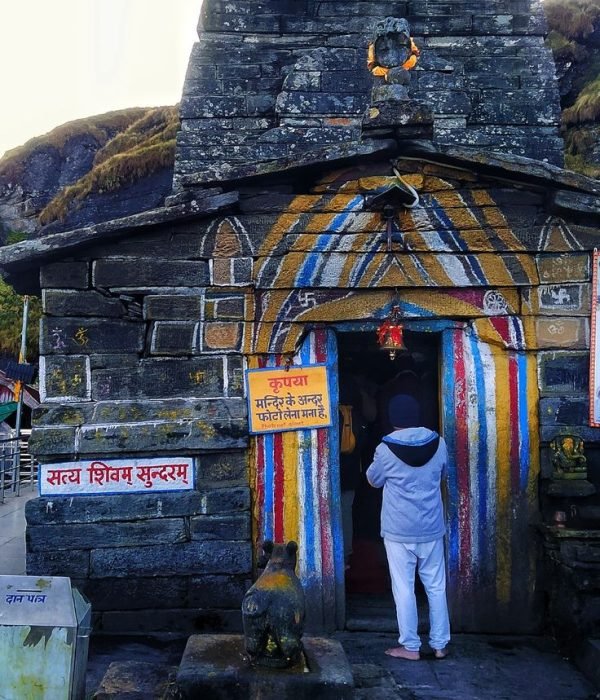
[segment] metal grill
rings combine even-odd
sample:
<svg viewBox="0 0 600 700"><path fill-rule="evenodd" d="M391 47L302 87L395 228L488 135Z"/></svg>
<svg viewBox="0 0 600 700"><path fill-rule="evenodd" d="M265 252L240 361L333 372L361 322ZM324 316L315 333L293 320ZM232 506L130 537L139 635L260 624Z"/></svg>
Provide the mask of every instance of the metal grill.
<svg viewBox="0 0 600 700"><path fill-rule="evenodd" d="M32 487L37 479L37 465L28 452L28 440L30 431L22 431L20 438L14 437L0 439L0 503L3 503L7 496L19 496L22 486Z"/></svg>

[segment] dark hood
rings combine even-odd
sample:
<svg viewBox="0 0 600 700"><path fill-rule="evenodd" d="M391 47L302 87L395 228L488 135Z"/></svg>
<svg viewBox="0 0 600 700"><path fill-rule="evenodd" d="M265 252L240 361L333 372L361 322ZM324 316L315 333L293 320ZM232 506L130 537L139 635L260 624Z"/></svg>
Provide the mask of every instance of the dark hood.
<svg viewBox="0 0 600 700"><path fill-rule="evenodd" d="M432 431L431 438L427 442L419 444L415 444L393 441L389 435L383 438L383 442L398 459L410 466L415 467L421 467L431 460L437 451L439 446L440 436L436 433Z"/></svg>

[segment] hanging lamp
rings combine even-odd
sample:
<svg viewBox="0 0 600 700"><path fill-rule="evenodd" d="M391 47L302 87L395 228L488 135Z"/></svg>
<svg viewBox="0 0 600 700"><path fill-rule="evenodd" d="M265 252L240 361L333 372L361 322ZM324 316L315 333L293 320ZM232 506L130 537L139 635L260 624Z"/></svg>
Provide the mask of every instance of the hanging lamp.
<svg viewBox="0 0 600 700"><path fill-rule="evenodd" d="M378 343L381 349L389 353L390 360L395 360L397 353L402 352L407 350L403 338L403 326L401 322L400 311L399 306L394 306L390 314L377 329L377 337Z"/></svg>

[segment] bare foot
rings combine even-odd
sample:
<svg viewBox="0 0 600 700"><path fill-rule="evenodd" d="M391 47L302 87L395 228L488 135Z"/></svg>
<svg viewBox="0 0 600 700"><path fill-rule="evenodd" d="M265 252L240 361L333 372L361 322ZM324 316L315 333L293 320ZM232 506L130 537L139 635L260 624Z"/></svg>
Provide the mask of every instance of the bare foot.
<svg viewBox="0 0 600 700"><path fill-rule="evenodd" d="M394 648L386 649L385 654L391 656L395 658L399 658L412 661L416 661L420 660L420 653L417 651L412 651L407 649L403 647L398 647Z"/></svg>
<svg viewBox="0 0 600 700"><path fill-rule="evenodd" d="M443 648L445 649L435 649L434 651L434 655L435 659L443 659L447 657L449 652L448 652L447 648Z"/></svg>

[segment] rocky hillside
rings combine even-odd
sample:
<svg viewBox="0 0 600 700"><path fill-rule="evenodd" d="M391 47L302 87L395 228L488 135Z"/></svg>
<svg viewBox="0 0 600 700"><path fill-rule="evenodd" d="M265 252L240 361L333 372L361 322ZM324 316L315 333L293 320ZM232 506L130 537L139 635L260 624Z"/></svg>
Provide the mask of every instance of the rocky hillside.
<svg viewBox="0 0 600 700"><path fill-rule="evenodd" d="M594 177L600 177L600 0L544 0L550 31L547 41L554 54L561 91L563 133L565 140L565 155L566 167Z"/></svg>
<svg viewBox="0 0 600 700"><path fill-rule="evenodd" d="M68 123L9 152L0 161L0 243L7 243L24 234L33 236L76 227L145 210L159 205L171 188L176 133L179 125L177 107L160 107L123 110Z"/></svg>

